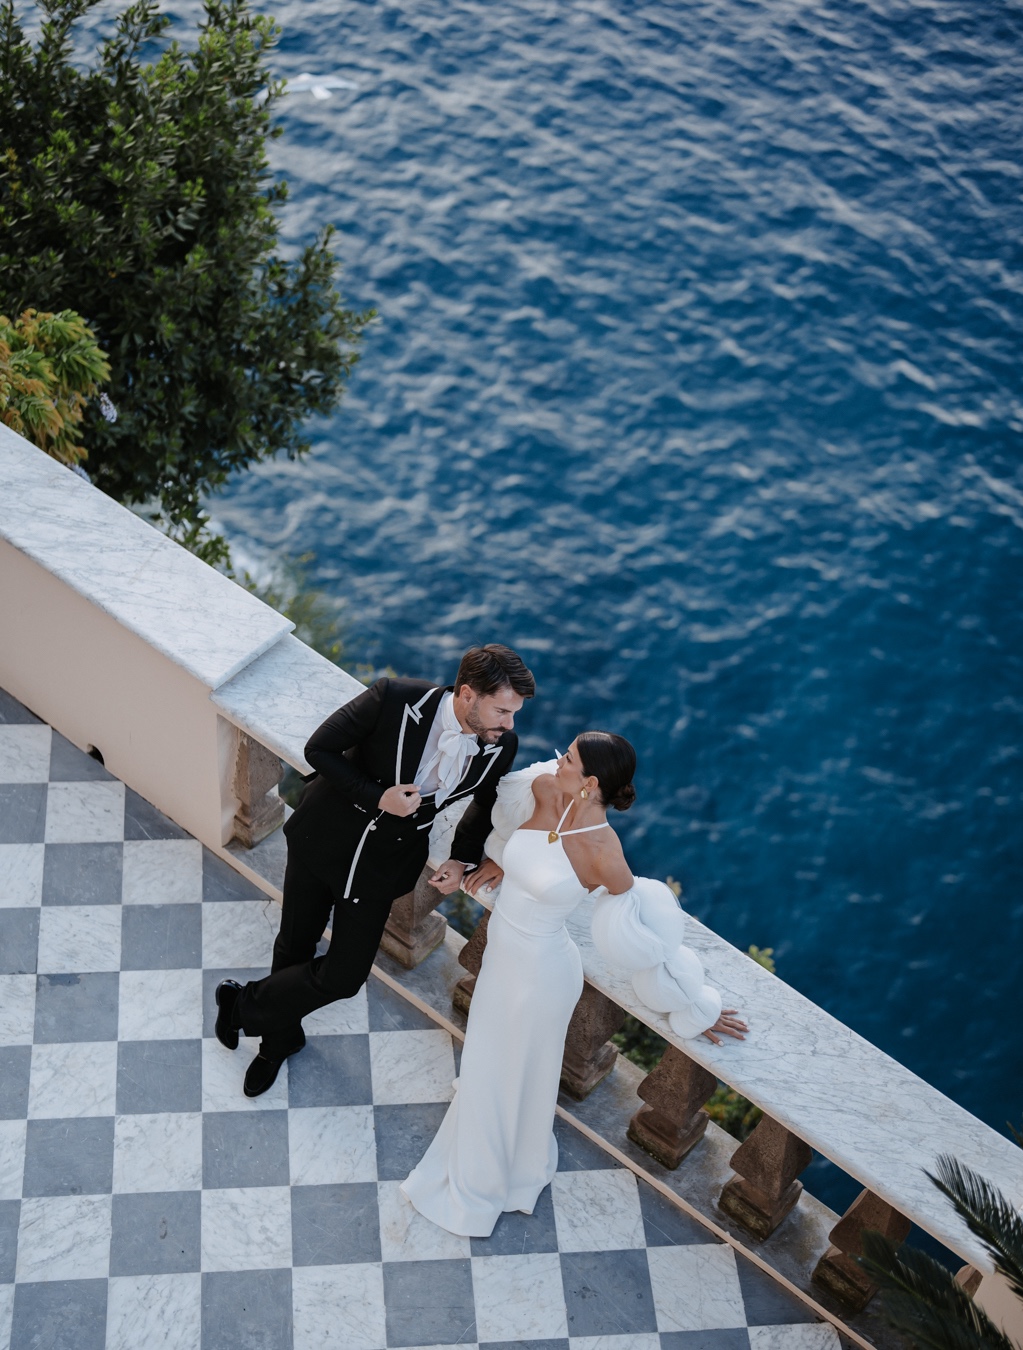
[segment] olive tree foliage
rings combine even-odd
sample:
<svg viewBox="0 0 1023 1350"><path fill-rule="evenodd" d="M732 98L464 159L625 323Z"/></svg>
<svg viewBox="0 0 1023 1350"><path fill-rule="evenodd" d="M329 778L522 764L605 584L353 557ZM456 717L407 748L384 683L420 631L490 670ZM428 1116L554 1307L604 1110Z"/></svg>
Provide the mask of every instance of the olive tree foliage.
<svg viewBox="0 0 1023 1350"><path fill-rule="evenodd" d="M110 362L109 394L119 415L112 423L90 406L83 429L88 473L96 484L126 504L155 500L170 531L196 548L203 535L202 499L235 471L282 452L292 458L307 450L302 420L335 409L357 356L356 345L371 315L344 308L329 226L292 262L279 256L276 210L286 197L286 183L271 180L266 141L280 134L271 117L285 84L273 78L267 63L279 30L270 18L250 12L246 0L208 0L193 51L169 40L157 0L137 0L119 15L113 35L85 62L75 51L75 22L99 0L38 0L44 17L38 39L28 40L10 0L0 3L0 313L73 309L88 321ZM212 560L227 553L221 540L205 549Z"/></svg>

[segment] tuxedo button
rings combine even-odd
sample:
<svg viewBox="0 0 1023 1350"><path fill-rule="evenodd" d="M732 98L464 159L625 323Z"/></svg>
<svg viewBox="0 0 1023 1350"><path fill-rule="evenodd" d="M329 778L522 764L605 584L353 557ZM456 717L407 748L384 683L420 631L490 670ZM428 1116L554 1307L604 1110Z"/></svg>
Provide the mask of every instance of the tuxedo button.
<svg viewBox="0 0 1023 1350"><path fill-rule="evenodd" d="M351 904L352 903L353 905L359 903L359 899L357 898L352 898Z"/></svg>

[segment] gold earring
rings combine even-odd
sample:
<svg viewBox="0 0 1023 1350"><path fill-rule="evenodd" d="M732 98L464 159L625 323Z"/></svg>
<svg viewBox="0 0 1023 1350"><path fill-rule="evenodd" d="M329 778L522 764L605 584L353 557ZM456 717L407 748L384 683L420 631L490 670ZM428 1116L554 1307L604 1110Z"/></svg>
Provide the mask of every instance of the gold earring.
<svg viewBox="0 0 1023 1350"><path fill-rule="evenodd" d="M582 788L580 793L581 799L588 799L589 794L586 788Z"/></svg>

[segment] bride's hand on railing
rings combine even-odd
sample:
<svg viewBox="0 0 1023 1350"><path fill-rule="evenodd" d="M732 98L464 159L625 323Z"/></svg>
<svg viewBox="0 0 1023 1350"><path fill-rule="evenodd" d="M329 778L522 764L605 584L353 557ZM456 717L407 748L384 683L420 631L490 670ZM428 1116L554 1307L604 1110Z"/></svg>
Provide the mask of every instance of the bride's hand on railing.
<svg viewBox="0 0 1023 1350"><path fill-rule="evenodd" d="M720 1033L731 1036L740 1040L744 1040L744 1035L748 1030L748 1025L737 1016L738 1009L723 1009L719 1018L713 1026L701 1033L714 1043L719 1045L722 1043L714 1033Z"/></svg>
<svg viewBox="0 0 1023 1350"><path fill-rule="evenodd" d="M467 876L463 882L462 889L474 898L481 887L486 890L494 890L501 882L504 875L503 869L491 860L485 858L479 867Z"/></svg>

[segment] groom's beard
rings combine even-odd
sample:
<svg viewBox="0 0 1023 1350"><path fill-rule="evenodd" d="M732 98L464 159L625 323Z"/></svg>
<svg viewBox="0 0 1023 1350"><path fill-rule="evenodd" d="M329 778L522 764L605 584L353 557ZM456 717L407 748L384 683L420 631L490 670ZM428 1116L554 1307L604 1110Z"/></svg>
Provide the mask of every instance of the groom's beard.
<svg viewBox="0 0 1023 1350"><path fill-rule="evenodd" d="M470 731L479 737L484 744L495 744L500 738L503 733L503 727L489 728L485 726L478 712L478 702L465 713L465 721Z"/></svg>

